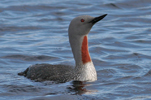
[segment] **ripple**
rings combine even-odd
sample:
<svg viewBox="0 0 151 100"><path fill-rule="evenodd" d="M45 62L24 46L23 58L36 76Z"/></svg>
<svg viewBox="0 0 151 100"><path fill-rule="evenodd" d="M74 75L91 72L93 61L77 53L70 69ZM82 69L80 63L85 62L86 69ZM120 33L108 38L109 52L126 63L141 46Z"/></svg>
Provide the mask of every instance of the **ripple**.
<svg viewBox="0 0 151 100"><path fill-rule="evenodd" d="M150 70L143 76L150 77L151 77L151 70Z"/></svg>
<svg viewBox="0 0 151 100"><path fill-rule="evenodd" d="M20 59L26 61L46 61L56 59L55 57L46 56L42 55L38 56L34 56L22 55L7 55L9 56L4 56L0 58L11 59Z"/></svg>
<svg viewBox="0 0 151 100"><path fill-rule="evenodd" d="M110 7L114 9L114 8L119 9L121 8L116 4L114 3L111 3L104 5Z"/></svg>

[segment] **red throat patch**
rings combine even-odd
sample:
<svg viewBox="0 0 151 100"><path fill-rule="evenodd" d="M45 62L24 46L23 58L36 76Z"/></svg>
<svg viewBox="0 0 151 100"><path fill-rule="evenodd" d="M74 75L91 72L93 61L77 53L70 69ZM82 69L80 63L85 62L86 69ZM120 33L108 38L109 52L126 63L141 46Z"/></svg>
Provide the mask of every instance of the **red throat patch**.
<svg viewBox="0 0 151 100"><path fill-rule="evenodd" d="M91 61L91 60L88 49L88 41L87 36L84 36L81 49L82 56L82 60L83 64L84 64Z"/></svg>

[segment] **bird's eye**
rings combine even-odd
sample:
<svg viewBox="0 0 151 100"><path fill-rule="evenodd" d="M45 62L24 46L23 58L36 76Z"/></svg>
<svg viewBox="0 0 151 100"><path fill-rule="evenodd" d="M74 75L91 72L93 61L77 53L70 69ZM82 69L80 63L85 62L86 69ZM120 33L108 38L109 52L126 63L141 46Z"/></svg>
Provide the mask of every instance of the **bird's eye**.
<svg viewBox="0 0 151 100"><path fill-rule="evenodd" d="M82 19L81 18L81 22L84 22L86 20Z"/></svg>

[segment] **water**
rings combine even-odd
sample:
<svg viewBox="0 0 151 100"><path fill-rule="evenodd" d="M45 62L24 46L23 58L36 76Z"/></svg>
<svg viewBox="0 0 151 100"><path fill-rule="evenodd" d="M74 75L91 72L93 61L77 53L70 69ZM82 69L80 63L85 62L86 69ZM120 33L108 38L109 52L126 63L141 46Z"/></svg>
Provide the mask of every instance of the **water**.
<svg viewBox="0 0 151 100"><path fill-rule="evenodd" d="M0 65L0 100L39 100L43 99L48 100L58 99L63 100L71 99L76 100L122 100L151 100L151 79L150 81L151 73L151 24L151 0L106 0L94 1L78 0L74 1L66 0L32 0L28 1L24 0L1 0L0 3ZM98 74L98 79L96 82L88 83L74 83L70 82L58 84L49 81L43 82L35 82L23 77L17 75L18 72L25 70L28 66L39 63L62 64L74 65L73 57L68 40L68 25L74 17L85 14L92 16L99 16L105 14L109 14L103 20L94 25L89 35L89 47L90 53Z"/></svg>

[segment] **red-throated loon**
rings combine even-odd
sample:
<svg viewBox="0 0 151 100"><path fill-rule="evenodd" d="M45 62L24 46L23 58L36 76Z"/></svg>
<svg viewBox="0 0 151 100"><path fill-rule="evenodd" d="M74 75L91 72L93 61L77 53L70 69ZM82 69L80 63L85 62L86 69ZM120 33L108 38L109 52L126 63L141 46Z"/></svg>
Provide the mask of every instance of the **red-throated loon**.
<svg viewBox="0 0 151 100"><path fill-rule="evenodd" d="M79 81L93 81L97 80L97 73L90 56L88 48L88 40L87 36L93 25L97 22L104 18L107 14L104 14L104 15L97 17L93 17L86 15L81 16L74 18L71 22L69 26L68 32L70 45L72 49L73 55L75 60L75 64L76 64L74 68L70 66L62 65L41 64L32 65L25 70L24 72L18 73L18 75L22 75L25 76L30 79L38 81L43 81L47 80L59 82L64 82L72 80Z"/></svg>

